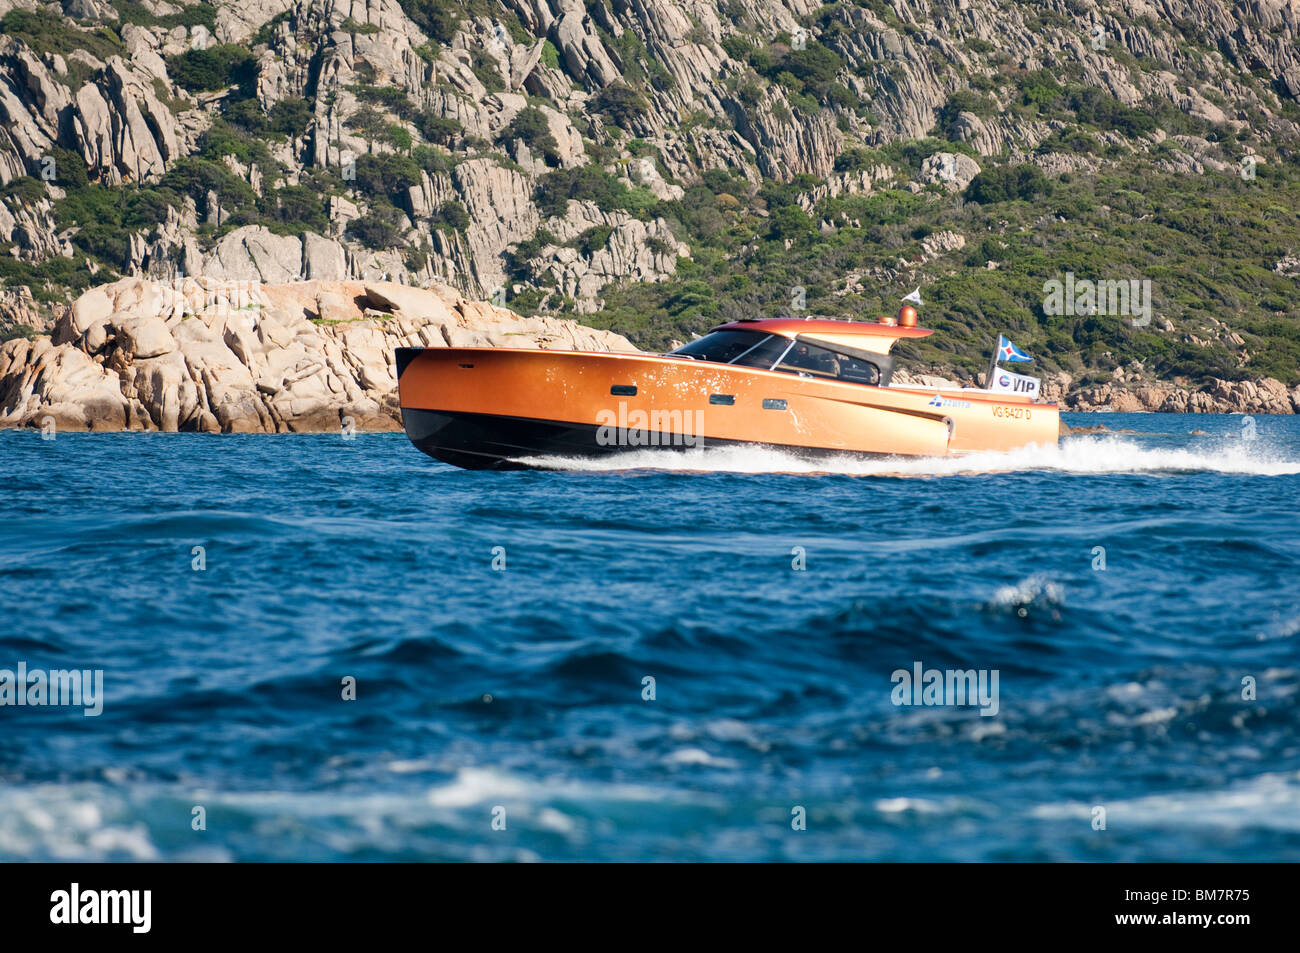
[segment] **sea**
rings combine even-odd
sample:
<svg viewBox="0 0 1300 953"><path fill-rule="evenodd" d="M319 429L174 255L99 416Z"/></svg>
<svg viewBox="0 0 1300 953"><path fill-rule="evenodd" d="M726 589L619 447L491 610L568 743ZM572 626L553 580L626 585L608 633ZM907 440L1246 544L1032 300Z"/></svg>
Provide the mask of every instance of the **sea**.
<svg viewBox="0 0 1300 953"><path fill-rule="evenodd" d="M0 432L0 860L209 861L1155 861L1300 860L1300 417L1065 414L1076 433L1056 446L946 460L811 463L760 449L638 455L597 465L549 458L546 471L465 472L424 457L401 434L237 435Z"/></svg>

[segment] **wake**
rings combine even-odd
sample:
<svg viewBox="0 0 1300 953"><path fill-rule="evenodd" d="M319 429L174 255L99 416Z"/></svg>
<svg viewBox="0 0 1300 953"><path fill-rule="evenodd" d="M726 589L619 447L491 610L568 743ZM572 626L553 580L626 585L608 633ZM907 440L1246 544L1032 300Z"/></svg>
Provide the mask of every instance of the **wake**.
<svg viewBox="0 0 1300 953"><path fill-rule="evenodd" d="M1076 436L1063 438L1058 446L1032 446L1008 452L980 452L959 457L939 458L894 457L857 459L836 457L814 458L766 448L722 447L674 452L635 449L616 456L591 459L556 456L521 457L520 462L547 470L612 472L633 470L750 473L835 474L864 476L931 477L1017 472L1050 472L1085 475L1151 473L1213 473L1259 476L1282 476L1300 474L1300 460L1287 459L1264 443L1225 439L1214 445L1179 448L1152 448L1120 436Z"/></svg>

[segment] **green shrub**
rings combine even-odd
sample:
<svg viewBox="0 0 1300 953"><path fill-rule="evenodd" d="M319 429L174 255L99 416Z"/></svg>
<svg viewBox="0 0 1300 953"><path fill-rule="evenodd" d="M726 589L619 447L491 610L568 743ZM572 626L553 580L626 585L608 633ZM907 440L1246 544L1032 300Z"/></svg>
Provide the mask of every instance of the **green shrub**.
<svg viewBox="0 0 1300 953"><path fill-rule="evenodd" d="M449 200L440 205L433 218L434 224L455 231L464 231L470 225L470 217L466 209L459 201Z"/></svg>
<svg viewBox="0 0 1300 953"><path fill-rule="evenodd" d="M283 187L268 194L262 203L269 217L277 224L291 228L295 233L306 230L324 233L328 228L329 222L325 204L318 192L310 187L301 185Z"/></svg>
<svg viewBox="0 0 1300 953"><path fill-rule="evenodd" d="M1029 163L1015 166L1003 166L986 169L975 176L966 189L966 197L971 201L984 205L1022 199L1029 199L1051 193L1050 185L1039 168Z"/></svg>
<svg viewBox="0 0 1300 953"><path fill-rule="evenodd" d="M215 91L238 85L250 92L256 78L256 60L246 47L236 44L225 44L204 48L194 48L168 58L168 74L181 86L192 93Z"/></svg>
<svg viewBox="0 0 1300 953"><path fill-rule="evenodd" d="M822 44L809 40L803 50L791 50L784 58L784 69L792 73L810 90L823 97L835 80L839 71L843 66L843 62L838 54Z"/></svg>
<svg viewBox="0 0 1300 953"><path fill-rule="evenodd" d="M539 179L534 193L535 199L546 216L563 216L569 199L589 199L602 211L622 210L641 215L655 208L659 201L645 188L628 188L626 184L597 166L592 165L579 168L548 172Z"/></svg>
<svg viewBox="0 0 1300 953"><path fill-rule="evenodd" d="M70 150L55 146L48 149L48 155L54 159L55 184L65 189L78 189L85 188L89 183L89 176L87 167L81 154Z"/></svg>
<svg viewBox="0 0 1300 953"><path fill-rule="evenodd" d="M194 199L198 207L206 213L207 194L210 190L215 193L223 209L232 214L256 208L256 196L246 182L236 176L222 164L195 156L179 158L162 178L161 185L181 196L188 196Z"/></svg>
<svg viewBox="0 0 1300 953"><path fill-rule="evenodd" d="M622 83L615 82L605 87L593 100L593 109L607 117L618 126L630 131L636 122L647 114L649 107L648 101L642 94Z"/></svg>
<svg viewBox="0 0 1300 953"><path fill-rule="evenodd" d="M405 243L401 227L401 216L397 209L390 205L376 205L370 212L348 223L347 232L349 237L372 249L381 250L399 247Z"/></svg>
<svg viewBox="0 0 1300 953"><path fill-rule="evenodd" d="M169 208L179 208L182 203L179 197L172 190L143 188L134 191L130 194L123 217L123 225L129 228L150 228L161 224L167 220Z"/></svg>
<svg viewBox="0 0 1300 953"><path fill-rule="evenodd" d="M198 155L205 159L216 161L227 155L232 156L244 164L257 163L266 171L274 163L263 140L258 137L220 118L213 121L210 127L201 134L197 143Z"/></svg>
<svg viewBox="0 0 1300 953"><path fill-rule="evenodd" d="M25 175L13 179L0 190L0 197L12 207L16 207L20 204L33 205L48 197L48 191L44 182L34 177Z"/></svg>
<svg viewBox="0 0 1300 953"><path fill-rule="evenodd" d="M412 120L423 138L431 142L451 146L464 132L463 127L459 121L438 116L427 108L418 112Z"/></svg>
<svg viewBox="0 0 1300 953"><path fill-rule="evenodd" d="M253 136L266 136L270 131L267 117L256 98L227 100L222 109L222 118L228 123Z"/></svg>
<svg viewBox="0 0 1300 953"><path fill-rule="evenodd" d="M106 27L89 30L78 29L65 21L62 17L46 8L39 7L33 11L13 9L0 18L0 35L20 39L39 54L56 53L65 56L79 50L87 52L102 60L114 55L125 55L125 49L119 37Z"/></svg>
<svg viewBox="0 0 1300 953"><path fill-rule="evenodd" d="M1054 105L1062 96L1063 90L1050 70L1040 69L1018 78L1016 84L1021 96L1021 100L1024 105L1039 108Z"/></svg>
<svg viewBox="0 0 1300 953"><path fill-rule="evenodd" d="M589 256L606 247L613 231L613 227L601 225L590 228L575 238L574 244L584 255Z"/></svg>
<svg viewBox="0 0 1300 953"><path fill-rule="evenodd" d="M1153 116L1140 110L1126 106L1108 92L1093 86L1072 88L1068 100L1070 108L1074 110L1080 122L1119 132L1128 137L1147 135L1156 130L1157 122Z"/></svg>
<svg viewBox="0 0 1300 953"><path fill-rule="evenodd" d="M522 140L528 148L549 160L557 160L558 145L550 129L550 125L541 110L533 106L527 106L519 111L509 125L502 131L501 139L506 142L516 139Z"/></svg>
<svg viewBox="0 0 1300 953"><path fill-rule="evenodd" d="M960 90L950 96L939 114L939 130L946 130L958 117L960 112L969 112L981 118L987 118L993 115L996 108L994 103L987 98L969 90Z"/></svg>
<svg viewBox="0 0 1300 953"><path fill-rule="evenodd" d="M26 324L14 324L12 325L0 326L0 343L19 338L23 338L28 340L32 340L40 334L34 327Z"/></svg>
<svg viewBox="0 0 1300 953"><path fill-rule="evenodd" d="M192 27L201 25L214 32L216 28L216 7L210 3L202 2L181 7L178 13L159 16L137 0L112 0L111 4L117 14L119 25L131 24L148 27L157 26L172 28L177 26Z"/></svg>
<svg viewBox="0 0 1300 953"><path fill-rule="evenodd" d="M420 168L412 157L393 153L366 154L356 161L356 187L370 196L394 198L403 197L409 189L422 183Z"/></svg>
<svg viewBox="0 0 1300 953"><path fill-rule="evenodd" d="M344 125L355 131L368 142L380 141L388 129L389 121L385 114L372 106L364 105L345 120Z"/></svg>
<svg viewBox="0 0 1300 953"><path fill-rule="evenodd" d="M124 269L128 254L127 234L119 225L93 222L81 227L73 238L74 244L83 251L118 269Z"/></svg>
<svg viewBox="0 0 1300 953"><path fill-rule="evenodd" d="M359 23L349 15L340 25L341 30L350 34L372 35L381 32L381 28L377 24L369 23Z"/></svg>
<svg viewBox="0 0 1300 953"><path fill-rule="evenodd" d="M411 151L411 158L422 170L432 176L439 173L445 173L449 171L451 166L447 154L435 148L423 145L413 147Z"/></svg>
<svg viewBox="0 0 1300 953"><path fill-rule="evenodd" d="M305 135L307 129L314 120L314 114L310 105L303 99L288 99L275 103L270 110L268 120L268 129L292 138L299 138Z"/></svg>
<svg viewBox="0 0 1300 953"><path fill-rule="evenodd" d="M756 48L751 40L741 35L733 35L722 38L721 44L724 50L731 58L741 62L749 62L749 58Z"/></svg>
<svg viewBox="0 0 1300 953"><path fill-rule="evenodd" d="M459 27L464 11L463 5L455 0L399 0L399 4L408 17L413 20L422 31L441 44L446 45L451 43Z"/></svg>
<svg viewBox="0 0 1300 953"><path fill-rule="evenodd" d="M387 126L384 131L382 138L400 151L409 151L412 146L412 138L409 132L404 126L394 123Z"/></svg>
<svg viewBox="0 0 1300 953"><path fill-rule="evenodd" d="M475 50L471 55L471 69L488 94L503 92L505 88L505 82L501 74L500 65L495 57L482 50Z"/></svg>
<svg viewBox="0 0 1300 953"><path fill-rule="evenodd" d="M776 240L797 239L811 235L815 230L813 223L806 213L796 205L789 205L779 208L773 212L770 219L769 235Z"/></svg>
<svg viewBox="0 0 1300 953"><path fill-rule="evenodd" d="M291 21L293 12L291 8L280 13L261 25L250 41L250 46L269 45L277 33L280 25Z"/></svg>

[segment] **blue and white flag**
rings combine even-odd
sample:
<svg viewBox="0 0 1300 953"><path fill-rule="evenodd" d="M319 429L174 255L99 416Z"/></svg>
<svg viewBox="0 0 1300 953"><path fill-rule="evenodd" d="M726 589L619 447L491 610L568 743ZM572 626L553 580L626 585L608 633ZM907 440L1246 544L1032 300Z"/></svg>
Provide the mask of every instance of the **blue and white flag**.
<svg viewBox="0 0 1300 953"><path fill-rule="evenodd" d="M1033 358L1021 350L1004 336L1000 334L999 339L997 361L1014 363L1021 362L1031 362Z"/></svg>

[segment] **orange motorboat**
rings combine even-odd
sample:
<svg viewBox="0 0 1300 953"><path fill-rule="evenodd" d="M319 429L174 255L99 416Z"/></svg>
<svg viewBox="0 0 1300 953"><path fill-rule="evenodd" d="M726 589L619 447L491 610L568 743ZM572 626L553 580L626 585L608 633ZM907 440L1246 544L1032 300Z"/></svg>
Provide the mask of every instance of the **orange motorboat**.
<svg viewBox="0 0 1300 953"><path fill-rule="evenodd" d="M1005 391L965 388L939 389L909 384L891 387L893 343L933 333L916 325L916 310L905 306L898 315L874 323L823 319L763 319L723 324L695 341L666 354L590 352L495 348L402 348L395 353L405 433L418 448L437 459L468 469L520 469L545 465L538 458L601 456L650 449L678 451L738 444L770 447L804 456L941 456L1057 443L1059 407Z"/></svg>

